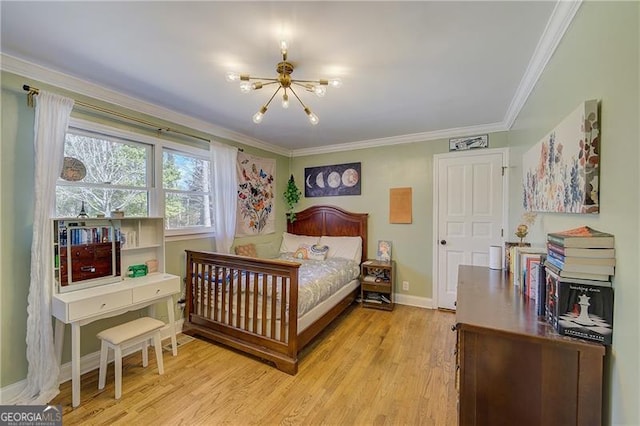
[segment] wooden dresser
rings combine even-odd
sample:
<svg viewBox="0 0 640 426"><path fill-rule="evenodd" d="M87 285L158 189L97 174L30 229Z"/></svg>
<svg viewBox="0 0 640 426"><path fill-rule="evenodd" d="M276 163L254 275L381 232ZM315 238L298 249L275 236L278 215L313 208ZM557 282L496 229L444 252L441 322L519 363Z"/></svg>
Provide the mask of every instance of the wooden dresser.
<svg viewBox="0 0 640 426"><path fill-rule="evenodd" d="M523 298L511 284L505 272L477 266L460 266L458 279L456 320L459 385L459 425L600 425L602 421L604 346L559 335L544 321L538 319L533 302Z"/></svg>

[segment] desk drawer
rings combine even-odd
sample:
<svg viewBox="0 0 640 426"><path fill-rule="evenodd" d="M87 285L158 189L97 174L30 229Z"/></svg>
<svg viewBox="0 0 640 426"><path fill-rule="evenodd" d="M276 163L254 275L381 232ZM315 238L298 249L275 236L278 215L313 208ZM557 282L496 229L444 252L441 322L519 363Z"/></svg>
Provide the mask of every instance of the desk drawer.
<svg viewBox="0 0 640 426"><path fill-rule="evenodd" d="M180 283L178 277L172 277L164 280L133 288L133 303L136 303L166 296L180 292Z"/></svg>
<svg viewBox="0 0 640 426"><path fill-rule="evenodd" d="M68 318L69 322L75 321L86 317L99 315L132 304L132 298L130 289L88 298L68 303Z"/></svg>

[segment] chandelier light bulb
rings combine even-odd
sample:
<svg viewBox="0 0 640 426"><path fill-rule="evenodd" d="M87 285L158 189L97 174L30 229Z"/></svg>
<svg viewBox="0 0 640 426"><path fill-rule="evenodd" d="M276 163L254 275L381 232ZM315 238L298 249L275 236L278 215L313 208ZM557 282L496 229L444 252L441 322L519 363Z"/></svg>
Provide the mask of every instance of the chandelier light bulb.
<svg viewBox="0 0 640 426"><path fill-rule="evenodd" d="M282 104L282 108L287 109L289 106L289 99L287 94L286 93L283 95Z"/></svg>
<svg viewBox="0 0 640 426"><path fill-rule="evenodd" d="M286 54L288 49L287 41L285 40L281 40L280 43L280 49L282 54Z"/></svg>
<svg viewBox="0 0 640 426"><path fill-rule="evenodd" d="M310 122L312 125L316 125L319 123L319 119L317 115L311 111L308 107L305 107L304 111L308 116L308 118Z"/></svg>
<svg viewBox="0 0 640 426"><path fill-rule="evenodd" d="M251 82L247 81L242 81L240 84L240 91L243 93L247 93L251 92L253 88L253 84Z"/></svg>
<svg viewBox="0 0 640 426"><path fill-rule="evenodd" d="M263 113L259 112L257 112L253 117L253 121L255 124L259 124L262 122L264 115Z"/></svg>
<svg viewBox="0 0 640 426"><path fill-rule="evenodd" d="M240 74L235 72L227 72L225 77L228 82L240 81Z"/></svg>
<svg viewBox="0 0 640 426"><path fill-rule="evenodd" d="M314 93L319 97L324 97L326 93L326 87L324 86L320 86L320 85L314 87Z"/></svg>
<svg viewBox="0 0 640 426"><path fill-rule="evenodd" d="M259 124L262 122L265 112L266 114L267 109L266 105L265 107L264 105L257 113L253 115L253 121L255 124Z"/></svg>
<svg viewBox="0 0 640 426"><path fill-rule="evenodd" d="M339 78L333 78L328 80L328 82L330 86L336 88L340 88L342 85L342 80Z"/></svg>

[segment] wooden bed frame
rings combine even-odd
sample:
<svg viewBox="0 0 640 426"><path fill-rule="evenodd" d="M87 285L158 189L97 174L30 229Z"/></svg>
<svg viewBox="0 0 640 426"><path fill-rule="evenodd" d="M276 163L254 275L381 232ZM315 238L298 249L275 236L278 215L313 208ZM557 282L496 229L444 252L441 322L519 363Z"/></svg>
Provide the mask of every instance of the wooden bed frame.
<svg viewBox="0 0 640 426"><path fill-rule="evenodd" d="M186 304L184 333L195 336L201 336L274 363L277 368L294 376L298 369L298 352L354 301L359 289L354 290L304 330L298 334L298 275L299 263L280 260L263 259L208 252L187 251L186 264ZM287 222L287 232L300 235L321 236L360 236L363 242L362 251L362 261L367 260L367 227L368 213L351 213L334 206L314 206L296 214L296 219L293 223ZM279 293L284 303L280 303L274 298L258 298L257 294L274 294ZM215 277L227 277L219 281ZM280 318L276 322L269 318ZM227 291L221 291L224 285Z"/></svg>

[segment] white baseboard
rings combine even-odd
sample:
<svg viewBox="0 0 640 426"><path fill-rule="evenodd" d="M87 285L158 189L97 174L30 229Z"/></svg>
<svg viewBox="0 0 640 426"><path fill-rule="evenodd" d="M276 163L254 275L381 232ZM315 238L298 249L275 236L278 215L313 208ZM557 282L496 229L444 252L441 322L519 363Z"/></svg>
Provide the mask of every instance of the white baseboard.
<svg viewBox="0 0 640 426"><path fill-rule="evenodd" d="M414 296L407 295L395 293L394 295L395 299L395 303L403 305L413 306L422 308L433 309L433 299L429 298Z"/></svg>
<svg viewBox="0 0 640 426"><path fill-rule="evenodd" d="M26 386L26 379L13 384L0 388L0 404L4 404L17 396ZM91 371L99 369L100 350L81 357L81 375ZM60 366L59 384L71 380L71 361ZM184 318L175 321L176 334L181 333L184 323ZM162 340L172 337L168 325L162 329ZM123 357L132 353L140 349L135 347L131 347L123 350ZM113 352L109 350L109 357L108 362L113 361Z"/></svg>

